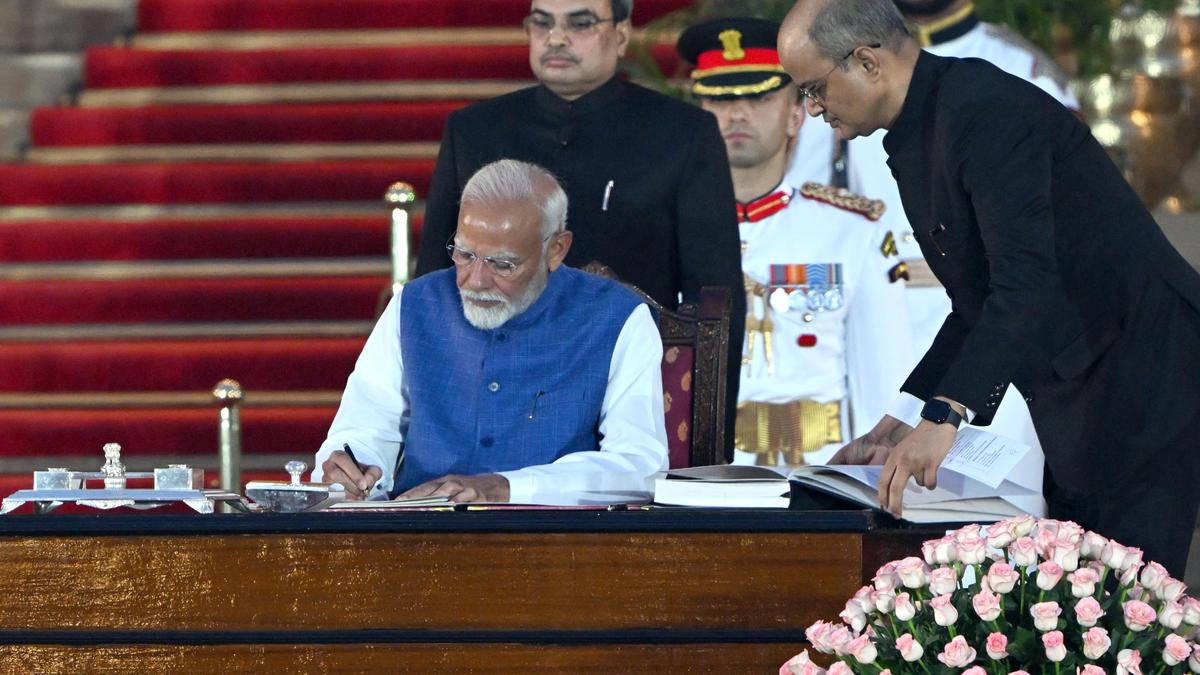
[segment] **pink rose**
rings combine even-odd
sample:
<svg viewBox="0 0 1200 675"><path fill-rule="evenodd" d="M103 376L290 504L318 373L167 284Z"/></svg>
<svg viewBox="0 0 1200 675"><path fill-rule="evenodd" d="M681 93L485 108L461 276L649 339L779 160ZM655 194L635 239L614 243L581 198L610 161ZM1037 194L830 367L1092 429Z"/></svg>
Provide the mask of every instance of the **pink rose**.
<svg viewBox="0 0 1200 675"><path fill-rule="evenodd" d="M826 675L826 670L811 662L807 650L806 650L790 659L782 665L779 671L779 675Z"/></svg>
<svg viewBox="0 0 1200 675"><path fill-rule="evenodd" d="M856 602L851 600L846 602L844 610L839 615L843 622L850 626L853 631L857 633L863 630L867 622L867 615L863 612L862 607Z"/></svg>
<svg viewBox="0 0 1200 675"><path fill-rule="evenodd" d="M1021 670L1014 670L1016 671L1012 671L1007 675L1030 675L1027 671Z"/></svg>
<svg viewBox="0 0 1200 675"><path fill-rule="evenodd" d="M1012 590L1020 577L1009 563L997 562L991 566L987 574L987 580L990 587L994 592L1002 594L1008 593Z"/></svg>
<svg viewBox="0 0 1200 675"><path fill-rule="evenodd" d="M1088 658L1094 660L1101 658L1107 652L1111 645L1111 640L1105 628L1093 627L1083 634L1082 641L1084 655Z"/></svg>
<svg viewBox="0 0 1200 675"><path fill-rule="evenodd" d="M1128 551L1126 547L1114 541L1108 540L1100 556L1100 560L1108 567L1115 570L1125 570L1125 561Z"/></svg>
<svg viewBox="0 0 1200 675"><path fill-rule="evenodd" d="M979 666L973 666L962 671L961 675L987 675L986 670Z"/></svg>
<svg viewBox="0 0 1200 675"><path fill-rule="evenodd" d="M1081 548L1081 554L1086 558L1094 560L1100 559L1104 549L1108 542L1106 538L1094 532L1088 531L1084 536Z"/></svg>
<svg viewBox="0 0 1200 675"><path fill-rule="evenodd" d="M908 593L900 593L895 596L894 606L894 610L896 618L901 621L910 621L915 615L916 609Z"/></svg>
<svg viewBox="0 0 1200 675"><path fill-rule="evenodd" d="M1083 627L1093 627L1104 614L1104 612L1099 603L1094 597L1088 596L1080 599L1075 605L1074 608L1077 623Z"/></svg>
<svg viewBox="0 0 1200 675"><path fill-rule="evenodd" d="M1064 644L1063 633L1057 630L1043 634L1042 639L1043 644L1047 658L1053 662L1060 662L1065 659L1067 652L1066 648Z"/></svg>
<svg viewBox="0 0 1200 675"><path fill-rule="evenodd" d="M953 625L958 620L958 614L957 610L954 606L950 595L941 595L930 599L929 604L933 611L935 623L943 627Z"/></svg>
<svg viewBox="0 0 1200 675"><path fill-rule="evenodd" d="M873 663L877 657L877 649L869 635L864 633L853 639L849 644L846 651L859 663L864 665Z"/></svg>
<svg viewBox="0 0 1200 675"><path fill-rule="evenodd" d="M1002 610L1000 605L998 596L988 591L983 591L973 596L972 601L973 608L982 621L994 621L1000 614Z"/></svg>
<svg viewBox="0 0 1200 675"><path fill-rule="evenodd" d="M956 549L954 537L949 535L939 539L925 541L922 546L922 551L925 562L930 565L951 563L956 561Z"/></svg>
<svg viewBox="0 0 1200 675"><path fill-rule="evenodd" d="M930 590L933 595L944 595L953 593L958 588L958 582L957 575L953 567L940 567L930 571Z"/></svg>
<svg viewBox="0 0 1200 675"><path fill-rule="evenodd" d="M1184 606L1174 601L1166 600L1158 611L1157 619L1159 624L1173 631L1178 628L1182 624L1184 616Z"/></svg>
<svg viewBox="0 0 1200 675"><path fill-rule="evenodd" d="M957 668L965 667L974 661L976 657L976 651L968 644L963 636L959 635L952 639L944 648L942 653L937 656L938 660L948 667Z"/></svg>
<svg viewBox="0 0 1200 675"><path fill-rule="evenodd" d="M1132 631L1139 632L1144 630L1156 620L1156 613L1154 609L1146 603L1139 600L1130 600L1124 603L1123 608L1124 620L1127 627Z"/></svg>
<svg viewBox="0 0 1200 675"><path fill-rule="evenodd" d="M989 547L1000 549L1009 545L1016 537L1012 522L1007 520L998 522L986 527L985 531L986 535L986 542Z"/></svg>
<svg viewBox="0 0 1200 675"><path fill-rule="evenodd" d="M1106 675L1105 671L1101 668L1093 664L1085 664L1082 668L1078 668L1076 675Z"/></svg>
<svg viewBox="0 0 1200 675"><path fill-rule="evenodd" d="M875 606L871 598L874 590L873 586L868 585L860 588L854 595L851 600L861 608L862 612L868 614L876 610Z"/></svg>
<svg viewBox="0 0 1200 675"><path fill-rule="evenodd" d="M899 561L896 571L904 587L912 589L922 588L928 585L929 581L929 574L928 569L923 560L915 557L910 557Z"/></svg>
<svg viewBox="0 0 1200 675"><path fill-rule="evenodd" d="M1141 658L1139 650L1126 649L1119 652L1117 658L1118 667L1117 672L1118 675L1142 675L1140 668Z"/></svg>
<svg viewBox="0 0 1200 675"><path fill-rule="evenodd" d="M907 662L914 662L920 659L924 655L924 650L921 644L912 637L911 633L903 633L896 641L895 646L902 658Z"/></svg>
<svg viewBox="0 0 1200 675"><path fill-rule="evenodd" d="M1099 581L1099 574L1093 569L1086 567L1077 570L1068 575L1068 580L1071 585L1071 592L1074 597L1080 598L1094 594L1096 585Z"/></svg>
<svg viewBox="0 0 1200 675"><path fill-rule="evenodd" d="M894 606L895 597L894 592L890 591L874 591L871 595L871 599L878 612L885 614L891 612Z"/></svg>
<svg viewBox="0 0 1200 675"><path fill-rule="evenodd" d="M956 554L959 560L965 564L979 564L983 562L986 556L987 545L984 539L976 532L963 535L956 540Z"/></svg>
<svg viewBox="0 0 1200 675"><path fill-rule="evenodd" d="M1200 600L1190 597L1185 597L1182 601L1184 612L1183 622L1190 626L1200 625Z"/></svg>
<svg viewBox="0 0 1200 675"><path fill-rule="evenodd" d="M1009 549L1009 551L1012 556L1014 565L1018 567L1028 567L1037 563L1037 550L1034 541L1028 537L1020 537L1013 542Z"/></svg>
<svg viewBox="0 0 1200 675"><path fill-rule="evenodd" d="M876 575L873 579L873 585L876 590L881 591L894 591L900 582L894 570L894 563L889 563L890 567L886 566L878 571Z"/></svg>
<svg viewBox="0 0 1200 675"><path fill-rule="evenodd" d="M1007 649L1008 639L1006 635L1000 632L994 632L988 635L985 649L988 656L994 660L998 660L1008 657Z"/></svg>
<svg viewBox="0 0 1200 675"><path fill-rule="evenodd" d="M806 639L821 653L832 654L834 650L829 640L834 628L834 624L822 621L817 621L805 630Z"/></svg>
<svg viewBox="0 0 1200 675"><path fill-rule="evenodd" d="M1165 664L1169 666L1173 666L1181 663L1188 659L1192 652L1192 646L1183 638L1175 634L1171 634L1165 637L1162 658Z"/></svg>
<svg viewBox="0 0 1200 675"><path fill-rule="evenodd" d="M1057 602L1049 601L1050 602L1035 603L1030 609L1030 613L1034 620L1035 627L1042 632L1054 630L1057 626L1058 618L1062 612Z"/></svg>
<svg viewBox="0 0 1200 675"><path fill-rule="evenodd" d="M1026 536L1032 531L1038 521L1027 513L1022 515L1009 519L1007 522L1011 523L1013 532L1015 538Z"/></svg>
<svg viewBox="0 0 1200 675"><path fill-rule="evenodd" d="M835 654L843 657L846 653L846 649L853 638L853 635L847 627L843 626L836 626L830 634L829 639L829 644Z"/></svg>
<svg viewBox="0 0 1200 675"><path fill-rule="evenodd" d="M1200 645L1193 645L1191 657L1189 655L1188 664L1189 670L1193 673L1200 673Z"/></svg>
<svg viewBox="0 0 1200 675"><path fill-rule="evenodd" d="M1152 561L1144 566L1140 571L1139 580L1140 584L1153 592L1157 593L1162 584L1169 576L1167 570L1159 563Z"/></svg>
<svg viewBox="0 0 1200 675"><path fill-rule="evenodd" d="M1162 583L1157 594L1160 599L1177 601L1184 593L1186 586L1182 581L1169 577L1167 577Z"/></svg>
<svg viewBox="0 0 1200 675"><path fill-rule="evenodd" d="M1051 559L1057 542L1057 525L1056 521L1051 521L1043 520L1033 537L1037 552L1043 559Z"/></svg>
<svg viewBox="0 0 1200 675"><path fill-rule="evenodd" d="M1038 565L1038 571L1036 581L1038 588L1045 590L1052 590L1063 576L1064 572L1063 568L1057 563L1051 560L1048 560Z"/></svg>
<svg viewBox="0 0 1200 675"><path fill-rule="evenodd" d="M833 663L827 671L828 675L854 675L853 670L844 662L839 661L834 663Z"/></svg>

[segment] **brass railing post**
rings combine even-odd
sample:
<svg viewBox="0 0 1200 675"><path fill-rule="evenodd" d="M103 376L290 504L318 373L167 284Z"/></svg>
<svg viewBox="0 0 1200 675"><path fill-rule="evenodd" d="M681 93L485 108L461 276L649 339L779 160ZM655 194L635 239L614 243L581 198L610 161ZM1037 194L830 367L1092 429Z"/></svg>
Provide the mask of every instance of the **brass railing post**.
<svg viewBox="0 0 1200 675"><path fill-rule="evenodd" d="M220 405L218 433L221 487L224 490L241 494L241 470L242 442L240 416L240 404L244 397L244 392L239 382L227 378L217 383L212 392L214 401Z"/></svg>
<svg viewBox="0 0 1200 675"><path fill-rule="evenodd" d="M390 227L390 254L392 266L392 284L381 292L378 304L376 315L381 314L390 299L408 280L413 270L414 258L410 250L411 232L411 212L416 200L416 194L412 185L404 182L398 182L391 185L385 195L385 201L391 206Z"/></svg>

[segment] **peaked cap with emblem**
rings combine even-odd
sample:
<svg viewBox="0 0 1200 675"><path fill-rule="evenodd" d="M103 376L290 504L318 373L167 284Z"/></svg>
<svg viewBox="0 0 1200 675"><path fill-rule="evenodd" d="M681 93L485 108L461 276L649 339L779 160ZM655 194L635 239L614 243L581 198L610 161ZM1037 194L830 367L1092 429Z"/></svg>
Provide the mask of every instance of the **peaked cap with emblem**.
<svg viewBox="0 0 1200 675"><path fill-rule="evenodd" d="M716 99L757 96L776 90L791 82L780 63L777 46L778 23L756 18L721 18L694 25L682 33L677 44L677 50L681 57L695 67L692 73L692 94Z"/></svg>

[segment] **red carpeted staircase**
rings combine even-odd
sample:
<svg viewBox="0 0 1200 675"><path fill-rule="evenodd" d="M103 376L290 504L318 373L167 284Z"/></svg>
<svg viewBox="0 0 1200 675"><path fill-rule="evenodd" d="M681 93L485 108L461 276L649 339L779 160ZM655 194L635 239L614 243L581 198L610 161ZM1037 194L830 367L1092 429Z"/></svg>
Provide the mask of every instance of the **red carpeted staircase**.
<svg viewBox="0 0 1200 675"><path fill-rule="evenodd" d="M237 378L247 391L242 414L245 478L276 476L286 459L310 459L329 426L342 387L373 321L378 293L389 283L387 186L401 180L426 193L445 117L469 101L522 87L531 80L521 24L528 3L501 0L140 0L139 33L123 45L88 50L84 86L74 105L36 109L31 120L32 145L22 163L0 166L0 495L29 484L30 470L56 465L95 469L103 442L122 442L127 465L139 471L179 460L216 470L217 426L209 391L223 377ZM692 3L685 0L637 0L638 24ZM671 47L658 44L650 54L668 73L677 67Z"/></svg>

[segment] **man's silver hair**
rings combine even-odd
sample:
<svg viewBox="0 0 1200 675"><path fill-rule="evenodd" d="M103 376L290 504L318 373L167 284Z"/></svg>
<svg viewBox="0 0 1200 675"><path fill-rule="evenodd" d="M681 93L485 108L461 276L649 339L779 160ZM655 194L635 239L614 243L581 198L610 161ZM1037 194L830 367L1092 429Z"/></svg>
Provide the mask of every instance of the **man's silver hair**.
<svg viewBox="0 0 1200 675"><path fill-rule="evenodd" d="M877 44L894 51L908 34L907 27L900 12L891 0L830 0L817 14L809 29L809 37L823 57L835 62L842 70L847 69L846 55L861 46Z"/></svg>
<svg viewBox="0 0 1200 675"><path fill-rule="evenodd" d="M532 202L538 204L542 212L541 233L544 238L565 229L568 201L565 192L554 175L537 165L512 159L501 159L483 166L470 178L462 192L461 203L494 204L505 202Z"/></svg>
<svg viewBox="0 0 1200 675"><path fill-rule="evenodd" d="M633 7L633 0L610 0L613 19L615 23L631 18Z"/></svg>

